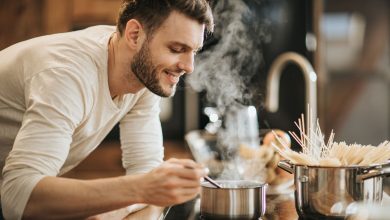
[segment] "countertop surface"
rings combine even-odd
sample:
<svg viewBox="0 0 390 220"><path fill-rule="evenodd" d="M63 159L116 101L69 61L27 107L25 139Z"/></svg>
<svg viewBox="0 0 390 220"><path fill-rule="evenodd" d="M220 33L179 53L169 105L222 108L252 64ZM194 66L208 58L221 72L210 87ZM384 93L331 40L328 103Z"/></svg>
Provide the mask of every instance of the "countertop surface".
<svg viewBox="0 0 390 220"><path fill-rule="evenodd" d="M150 206L144 209L137 212L131 214L125 218L126 220L137 219L150 219L163 220L161 219L170 220L186 219L189 220L201 220L202 218L200 214L200 199L198 198L183 204L171 207L163 208L162 207ZM265 215L260 220L296 220L302 218L299 218L295 209L294 198L293 194L289 194L275 195L268 195L267 198L266 211Z"/></svg>
<svg viewBox="0 0 390 220"><path fill-rule="evenodd" d="M132 214L128 215L125 219L129 220L134 219L178 220L203 220L200 213L200 199L197 198L186 203L171 207L161 207L151 206ZM305 218L298 216L295 206L294 191L289 193L281 194L275 194L267 195L266 204L266 211L264 216L260 220L309 220L338 219L334 217L330 218L319 217L309 218L305 217ZM386 220L390 219L388 215L388 210L390 207L390 203L386 201L379 207L377 206L364 204L359 211L355 216L350 216L347 218L340 218L343 219L348 219L353 220L357 219L362 220ZM364 210L371 212L362 218L361 214L365 214ZM374 214L372 210L376 210Z"/></svg>
<svg viewBox="0 0 390 220"><path fill-rule="evenodd" d="M260 220L294 220L299 219L298 215L295 209L294 196L293 192L288 194L272 195L267 195L266 207L266 211L265 215ZM198 198L191 201L177 206L173 206L166 215L165 220L175 220L180 219L195 220L202 219L200 213L200 199Z"/></svg>

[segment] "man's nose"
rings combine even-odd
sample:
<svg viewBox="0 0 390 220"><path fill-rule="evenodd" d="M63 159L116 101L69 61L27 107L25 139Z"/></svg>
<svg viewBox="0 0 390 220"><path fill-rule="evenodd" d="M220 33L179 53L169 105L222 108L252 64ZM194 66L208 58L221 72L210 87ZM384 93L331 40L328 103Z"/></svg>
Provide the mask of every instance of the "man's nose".
<svg viewBox="0 0 390 220"><path fill-rule="evenodd" d="M180 61L179 62L178 66L180 69L185 71L185 73L192 73L194 69L194 54L192 53L190 54L186 54L182 56Z"/></svg>

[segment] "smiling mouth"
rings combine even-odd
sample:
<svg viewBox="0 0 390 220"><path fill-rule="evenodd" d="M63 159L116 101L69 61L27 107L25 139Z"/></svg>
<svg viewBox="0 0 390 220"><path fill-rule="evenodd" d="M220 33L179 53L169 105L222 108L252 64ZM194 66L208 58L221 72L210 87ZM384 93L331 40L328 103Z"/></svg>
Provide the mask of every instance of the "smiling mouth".
<svg viewBox="0 0 390 220"><path fill-rule="evenodd" d="M176 74L173 73L168 71L164 71L164 72L167 76L168 79L171 83L176 84L179 82L181 74L176 73Z"/></svg>

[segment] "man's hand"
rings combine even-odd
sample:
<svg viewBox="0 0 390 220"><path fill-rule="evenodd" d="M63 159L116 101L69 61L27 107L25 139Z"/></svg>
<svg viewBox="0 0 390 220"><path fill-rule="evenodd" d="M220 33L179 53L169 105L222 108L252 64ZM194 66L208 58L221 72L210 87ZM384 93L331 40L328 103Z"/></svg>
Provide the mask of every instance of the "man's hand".
<svg viewBox="0 0 390 220"><path fill-rule="evenodd" d="M150 172L142 176L141 184L138 192L142 199L142 203L151 204L159 206L167 206L182 203L194 198L200 191L200 183L202 178L207 175L207 171L202 165L198 164L191 160L187 159L170 159L159 166Z"/></svg>

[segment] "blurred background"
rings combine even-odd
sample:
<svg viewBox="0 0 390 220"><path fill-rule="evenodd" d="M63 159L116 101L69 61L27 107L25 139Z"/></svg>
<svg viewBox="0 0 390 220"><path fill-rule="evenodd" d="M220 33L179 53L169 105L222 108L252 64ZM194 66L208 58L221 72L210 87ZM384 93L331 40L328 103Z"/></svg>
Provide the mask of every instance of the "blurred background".
<svg viewBox="0 0 390 220"><path fill-rule="evenodd" d="M172 98L163 100L161 116L166 148L166 157L193 157L186 147L184 137L189 131L202 130L214 120L204 110L210 107L218 112L221 119L230 106L237 104L254 106L257 112L258 129L280 129L286 131L297 131L293 124L305 110L305 83L300 68L289 64L283 70L280 81L279 111L272 113L265 110L266 80L271 64L279 55L289 51L295 52L306 58L314 68L318 78L316 101L321 128L327 136L333 128L336 134L336 141L377 145L390 137L390 17L390 2L386 0L256 0L220 0L212 3L216 23L214 35L205 42L204 50L200 53L196 61L200 70L180 83L176 95ZM0 0L0 50L20 41L42 35L75 30L98 24L107 24L114 25L121 0ZM123 172L120 167L120 153L118 145L118 126L107 137L105 141L94 154L69 175L84 178L90 178L104 175L113 176ZM218 84L223 78L227 91L212 91L204 81Z"/></svg>

